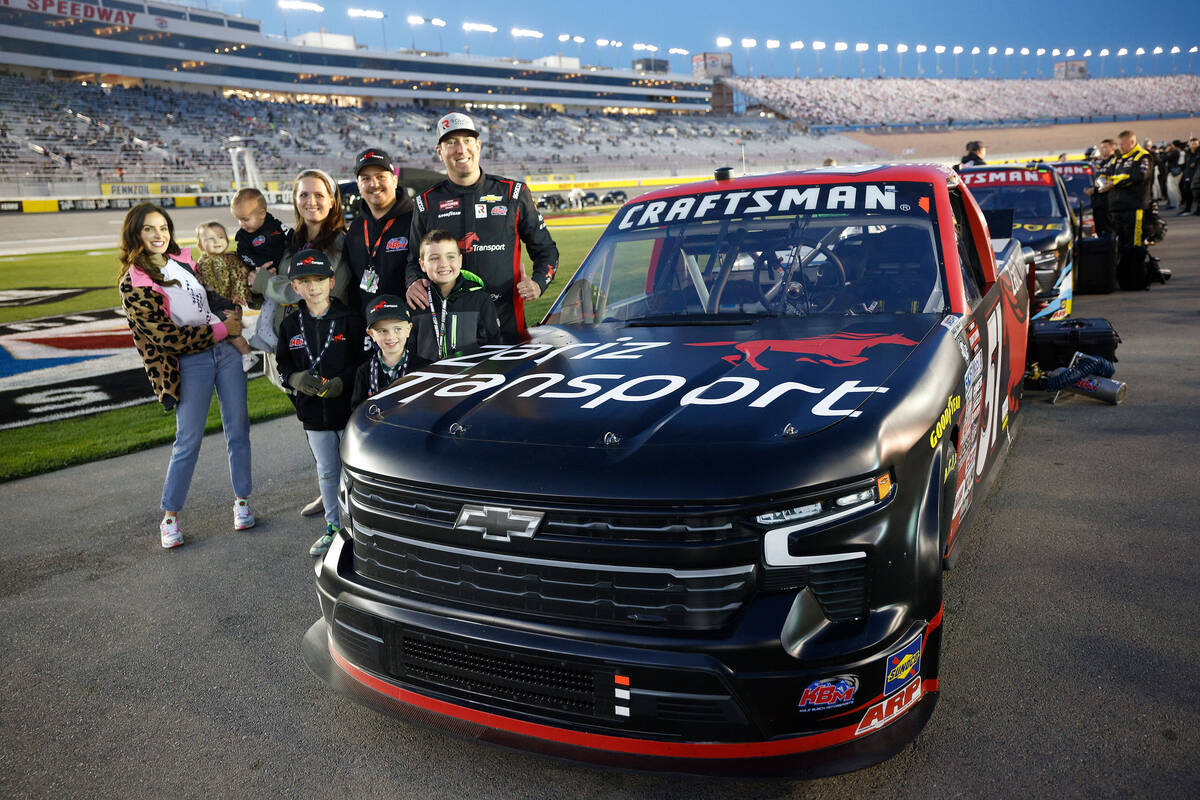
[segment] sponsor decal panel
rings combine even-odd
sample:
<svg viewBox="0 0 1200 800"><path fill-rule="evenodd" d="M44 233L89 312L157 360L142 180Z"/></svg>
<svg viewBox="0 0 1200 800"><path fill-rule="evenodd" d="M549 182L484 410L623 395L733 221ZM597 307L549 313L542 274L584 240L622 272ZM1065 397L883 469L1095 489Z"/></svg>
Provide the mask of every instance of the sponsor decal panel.
<svg viewBox="0 0 1200 800"><path fill-rule="evenodd" d="M949 430L955 415L961 409L962 401L962 397L958 395L949 397L943 411L929 436L929 442L931 449L935 449L940 441L945 432Z"/></svg>
<svg viewBox="0 0 1200 800"><path fill-rule="evenodd" d="M266 236L260 234L252 239L251 244L252 246L257 247L262 246L266 241Z"/></svg>
<svg viewBox="0 0 1200 800"><path fill-rule="evenodd" d="M507 216L507 206L493 206L490 210L490 214L493 216Z"/></svg>
<svg viewBox="0 0 1200 800"><path fill-rule="evenodd" d="M385 252L395 252L407 249L408 243L407 237L397 237L395 238L389 239L385 246Z"/></svg>
<svg viewBox="0 0 1200 800"><path fill-rule="evenodd" d="M503 200L502 196L491 194L479 196L478 200L483 203L497 203Z"/></svg>
<svg viewBox="0 0 1200 800"><path fill-rule="evenodd" d="M923 634L918 636L910 643L898 651L888 656L885 665L885 675L884 694L888 695L905 685L909 680L915 677L919 678L923 640Z"/></svg>
<svg viewBox="0 0 1200 800"><path fill-rule="evenodd" d="M922 698L922 679L918 676L900 690L869 708L856 729L855 734L861 736L879 730L897 719L905 713Z"/></svg>
<svg viewBox="0 0 1200 800"><path fill-rule="evenodd" d="M802 694L798 704L798 710L802 712L817 711L823 711L847 705L852 704L859 684L857 676L851 675L840 675L834 677L816 680L808 685Z"/></svg>
<svg viewBox="0 0 1200 800"><path fill-rule="evenodd" d="M460 201L457 199L446 200L440 201L438 211L444 211L455 210L460 208Z"/></svg>
<svg viewBox="0 0 1200 800"><path fill-rule="evenodd" d="M914 346L918 343L899 334L863 334L842 332L826 337L817 337L788 340L754 340L743 342L718 342L696 343L689 345L698 347L715 346L731 347L738 352L722 357L730 363L738 363L744 355L746 362L756 370L768 370L757 358L770 351L801 355L794 361L804 361L839 367L861 364L869 360L861 354L868 348L886 344Z"/></svg>

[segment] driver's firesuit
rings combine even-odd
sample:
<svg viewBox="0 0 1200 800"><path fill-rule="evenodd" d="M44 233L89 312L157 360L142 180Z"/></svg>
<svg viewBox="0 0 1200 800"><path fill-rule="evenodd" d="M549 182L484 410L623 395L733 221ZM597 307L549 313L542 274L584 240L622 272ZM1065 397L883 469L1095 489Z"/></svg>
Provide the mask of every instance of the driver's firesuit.
<svg viewBox="0 0 1200 800"><path fill-rule="evenodd" d="M521 279L521 242L527 247L533 264L531 277L545 293L554 276L559 256L557 247L533 201L530 190L523 183L481 172L480 180L471 186L459 186L447 178L415 197L405 286L425 277L418 262L421 238L431 229L446 229L457 238L462 256L462 269L480 277L498 309L501 342L513 343L523 336L526 330L524 301L513 288Z"/></svg>

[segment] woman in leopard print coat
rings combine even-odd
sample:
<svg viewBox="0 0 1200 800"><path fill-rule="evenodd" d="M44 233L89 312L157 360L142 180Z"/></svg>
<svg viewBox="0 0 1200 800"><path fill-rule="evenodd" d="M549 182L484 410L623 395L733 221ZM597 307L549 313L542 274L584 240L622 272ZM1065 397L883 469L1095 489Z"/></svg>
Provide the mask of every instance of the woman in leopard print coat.
<svg viewBox="0 0 1200 800"><path fill-rule="evenodd" d="M231 311L231 304L206 292L188 266L167 256L180 254L171 220L164 210L148 202L131 208L123 223L118 287L129 326L154 392L166 410L176 410L176 436L163 490L160 532L162 547L169 548L183 543L177 516L184 504L197 458L214 388L219 398L235 498L234 529L250 528L255 523L247 499L251 490L249 427L246 378L241 366L241 356L227 339L241 334L241 320L235 316L223 320L215 311Z"/></svg>

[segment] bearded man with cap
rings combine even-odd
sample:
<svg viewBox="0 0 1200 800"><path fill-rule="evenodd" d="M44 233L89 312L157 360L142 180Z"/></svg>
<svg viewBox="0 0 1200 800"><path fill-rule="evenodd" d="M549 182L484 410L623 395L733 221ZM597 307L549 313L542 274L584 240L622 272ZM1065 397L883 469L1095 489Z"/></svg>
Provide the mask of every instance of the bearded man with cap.
<svg viewBox="0 0 1200 800"><path fill-rule="evenodd" d="M555 276L559 251L535 205L530 190L521 182L484 173L480 166L481 147L475 122L465 114L453 112L438 120L436 153L446 167L447 178L416 197L409 238L406 302L414 310L425 309L433 302L430 286L421 269L416 245L429 229L447 229L457 238L462 257L462 268L480 277L498 309L501 342L515 342L525 334L525 303L538 299ZM533 265L532 275L526 274L522 261L521 244L527 248Z"/></svg>
<svg viewBox="0 0 1200 800"><path fill-rule="evenodd" d="M413 203L404 191L397 191L397 178L389 155L380 148L368 148L357 155L355 164L356 181L362 202L354 219L350 222L343 244L343 257L352 275L348 293L348 304L362 315L376 297L386 294L403 294L405 287L405 273L410 245L409 233L412 220Z"/></svg>

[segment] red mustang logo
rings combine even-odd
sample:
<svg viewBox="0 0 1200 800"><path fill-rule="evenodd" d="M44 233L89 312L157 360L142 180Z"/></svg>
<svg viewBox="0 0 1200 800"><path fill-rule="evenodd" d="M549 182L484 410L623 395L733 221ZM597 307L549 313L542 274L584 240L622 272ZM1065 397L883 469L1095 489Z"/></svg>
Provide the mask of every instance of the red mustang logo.
<svg viewBox="0 0 1200 800"><path fill-rule="evenodd" d="M838 367L857 365L869 360L861 354L868 348L883 344L896 344L914 346L917 342L898 334L867 334L840 332L827 337L816 337L787 340L753 340L742 342L728 341L690 344L690 346L731 346L739 352L723 356L723 360L737 364L745 356L747 362L756 370L768 370L757 360L761 355L769 351L803 354L795 361L805 361Z"/></svg>
<svg viewBox="0 0 1200 800"><path fill-rule="evenodd" d="M473 252L474 244L479 241L479 237L477 233L472 231L466 234L458 243L460 251L464 253L469 253Z"/></svg>

